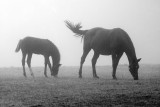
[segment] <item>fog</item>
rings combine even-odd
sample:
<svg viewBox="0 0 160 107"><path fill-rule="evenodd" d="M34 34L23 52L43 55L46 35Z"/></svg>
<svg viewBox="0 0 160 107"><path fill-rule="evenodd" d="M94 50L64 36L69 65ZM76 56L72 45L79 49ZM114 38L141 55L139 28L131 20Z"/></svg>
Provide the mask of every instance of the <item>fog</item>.
<svg viewBox="0 0 160 107"><path fill-rule="evenodd" d="M61 55L61 61L62 65L67 66L75 66L79 65L80 60L83 50L83 44L80 39L73 36L74 34L64 25L64 20L69 20L75 23L82 22L82 29L89 29L95 27L101 27L109 29L119 27L123 29L128 33L132 40L134 44L136 50L137 58L142 58L140 63L147 64L145 63L154 64L160 64L160 35L160 25L159 21L160 17L160 0L1 0L0 3L0 50L1 48L0 57L0 67L21 66L21 52L15 54L15 49L17 45L19 40L27 36L31 36L41 38L49 39L59 48ZM33 55L32 60L32 66L43 66L44 62L44 58L39 55ZM97 65L111 65L111 56L101 56L98 60ZM91 65L91 59L93 54L92 50L86 59L85 65ZM121 64L129 64L125 53L120 61Z"/></svg>

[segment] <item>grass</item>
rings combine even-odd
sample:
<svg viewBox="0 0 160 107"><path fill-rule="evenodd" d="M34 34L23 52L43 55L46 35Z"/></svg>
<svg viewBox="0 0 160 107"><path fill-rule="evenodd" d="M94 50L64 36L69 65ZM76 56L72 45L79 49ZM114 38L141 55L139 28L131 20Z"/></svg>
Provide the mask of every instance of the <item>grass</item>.
<svg viewBox="0 0 160 107"><path fill-rule="evenodd" d="M101 106L115 106L119 107L124 106L152 106L156 107L160 106L160 65L141 65L139 72L140 80L134 81L131 75L128 71L128 67L124 65L123 66L119 66L117 72L117 76L118 80L112 80L111 73L112 69L111 66L105 66L97 67L97 73L100 77L100 79L92 79L92 70L89 66L83 68L83 79L78 79L78 71L77 73L79 67L61 67L58 78L49 77L50 73L49 71L48 74L49 78L45 78L43 74L43 67L35 67L33 68L35 76L35 80L31 77L29 72L27 69L27 74L28 78L24 78L22 74L22 68L0 68L0 107L54 107L58 106L62 107L67 106L80 107L84 106L88 107Z"/></svg>

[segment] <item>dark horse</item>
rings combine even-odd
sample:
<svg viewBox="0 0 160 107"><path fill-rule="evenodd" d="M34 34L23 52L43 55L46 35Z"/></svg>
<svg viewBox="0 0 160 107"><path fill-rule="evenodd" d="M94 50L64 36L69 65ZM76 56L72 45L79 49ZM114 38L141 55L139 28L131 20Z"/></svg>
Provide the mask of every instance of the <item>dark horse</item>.
<svg viewBox="0 0 160 107"><path fill-rule="evenodd" d="M23 70L23 74L26 78L25 65L25 61L26 55L28 55L27 59L27 63L32 76L34 77L34 75L31 68L31 60L33 52L35 54L40 54L44 56L45 60L45 64L44 73L45 77L47 77L47 72L46 74L47 67L47 63L49 67L51 72L51 75L56 77L58 73L59 69L59 66L62 64L59 64L60 60L60 54L58 49L50 40L46 39L42 39L31 37L26 37L23 39L19 40L19 42L15 51L16 52L18 52L21 48L22 54L22 62ZM53 65L51 68L51 64L49 60L49 59L50 55L52 58Z"/></svg>
<svg viewBox="0 0 160 107"><path fill-rule="evenodd" d="M130 38L126 32L120 28L108 29L106 29L98 27L87 30L80 30L82 27L80 23L74 25L74 24L68 21L65 21L66 25L70 30L74 32L76 36L84 38L83 53L82 57L81 58L79 73L79 77L82 78L82 67L86 57L90 50L93 49L94 51L94 55L92 59L93 77L95 78L99 78L96 73L96 69L95 66L99 55L112 55L112 60L113 74L112 72L113 79L117 79L116 76L116 71L119 60L124 52L125 52L128 58L129 62L129 70L134 79L134 80L138 80L138 70L139 66L138 62L142 59L137 59L134 46Z"/></svg>

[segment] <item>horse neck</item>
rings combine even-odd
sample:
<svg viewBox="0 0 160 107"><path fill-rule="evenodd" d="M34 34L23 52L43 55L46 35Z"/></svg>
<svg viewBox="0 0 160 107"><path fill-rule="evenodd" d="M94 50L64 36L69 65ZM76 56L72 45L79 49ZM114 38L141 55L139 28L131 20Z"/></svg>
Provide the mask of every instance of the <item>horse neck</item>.
<svg viewBox="0 0 160 107"><path fill-rule="evenodd" d="M127 48L125 52L128 58L129 64L129 65L133 64L131 63L137 60L137 59L134 47L132 46L133 47L129 47L128 50Z"/></svg>
<svg viewBox="0 0 160 107"><path fill-rule="evenodd" d="M60 54L58 49L55 45L54 48L52 50L51 54L52 60L52 64L56 64L55 65L60 63Z"/></svg>

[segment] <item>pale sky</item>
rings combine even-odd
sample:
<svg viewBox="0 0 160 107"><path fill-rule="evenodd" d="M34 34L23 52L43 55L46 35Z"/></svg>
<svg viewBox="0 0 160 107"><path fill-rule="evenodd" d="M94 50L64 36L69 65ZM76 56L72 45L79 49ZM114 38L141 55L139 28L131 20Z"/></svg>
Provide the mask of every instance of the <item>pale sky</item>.
<svg viewBox="0 0 160 107"><path fill-rule="evenodd" d="M160 0L0 0L0 51L0 67L21 66L21 59L22 57L21 52L15 54L15 49L19 40L27 36L39 37L40 38L49 39L59 48L61 55L61 61L62 65L67 66L73 65L79 66L80 60L83 50L83 43L81 43L81 39L73 36L74 34L64 25L64 20L69 20L75 23L81 22L84 30L89 29L95 27L102 27L108 29L119 27L123 29L128 33L132 40L134 44L137 56L137 58L142 58L141 63L160 64ZM33 55L32 60L32 66L44 66L44 58L39 55ZM112 65L111 56L100 56L98 60L97 65ZM85 65L91 65L91 61L93 53L93 51L91 51L86 59ZM121 64L128 64L128 59L124 53L120 61Z"/></svg>

